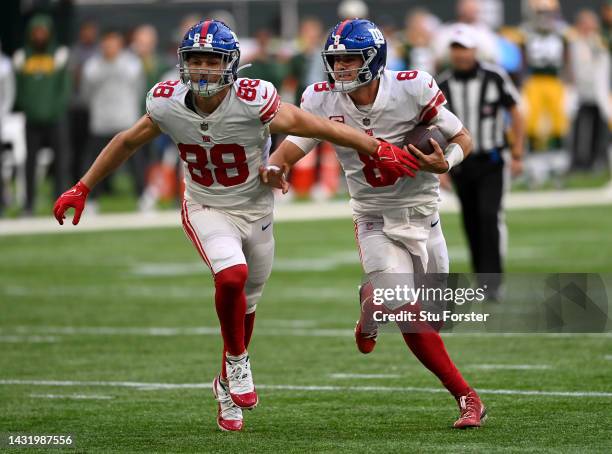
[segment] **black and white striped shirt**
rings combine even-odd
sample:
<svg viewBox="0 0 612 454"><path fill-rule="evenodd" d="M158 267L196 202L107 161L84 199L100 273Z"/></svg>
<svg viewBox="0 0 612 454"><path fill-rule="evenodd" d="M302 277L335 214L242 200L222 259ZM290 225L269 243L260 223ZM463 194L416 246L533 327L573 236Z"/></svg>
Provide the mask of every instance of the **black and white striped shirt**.
<svg viewBox="0 0 612 454"><path fill-rule="evenodd" d="M439 86L448 101L448 107L463 123L473 136L473 153L486 153L495 150L501 151L507 144L505 133L506 127L506 120L505 111L520 102L519 93L507 74L500 66L483 63L479 63L475 71L466 76L460 76L451 70L445 71L437 78Z"/></svg>

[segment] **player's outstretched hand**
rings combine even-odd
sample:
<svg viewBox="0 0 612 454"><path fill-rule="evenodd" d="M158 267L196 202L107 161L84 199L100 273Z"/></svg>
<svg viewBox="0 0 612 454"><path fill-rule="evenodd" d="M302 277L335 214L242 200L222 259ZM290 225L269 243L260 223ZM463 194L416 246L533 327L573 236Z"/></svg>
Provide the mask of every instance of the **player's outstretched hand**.
<svg viewBox="0 0 612 454"><path fill-rule="evenodd" d="M424 154L416 147L412 144L408 145L408 150L417 157L419 165L419 169L425 171L438 174L444 173L448 171L449 165L446 159L443 151L439 144L434 139L430 139L430 142L435 151L428 155Z"/></svg>
<svg viewBox="0 0 612 454"><path fill-rule="evenodd" d="M380 140L376 154L375 159L377 167L381 170L381 173L391 176L403 177L407 176L413 178L419 168L417 159L411 154L405 150L404 150L387 142Z"/></svg>
<svg viewBox="0 0 612 454"><path fill-rule="evenodd" d="M78 224L85 205L86 199L90 191L85 184L79 181L78 183L69 190L65 192L59 197L55 203L53 210L54 215L60 225L63 225L63 221L65 218L65 212L70 208L74 208L75 211L72 223L76 226Z"/></svg>
<svg viewBox="0 0 612 454"><path fill-rule="evenodd" d="M259 167L259 174L262 182L267 185L276 188L281 189L283 194L286 194L289 190L289 184L286 179L289 168L288 164L283 164L282 169L275 165L263 166Z"/></svg>

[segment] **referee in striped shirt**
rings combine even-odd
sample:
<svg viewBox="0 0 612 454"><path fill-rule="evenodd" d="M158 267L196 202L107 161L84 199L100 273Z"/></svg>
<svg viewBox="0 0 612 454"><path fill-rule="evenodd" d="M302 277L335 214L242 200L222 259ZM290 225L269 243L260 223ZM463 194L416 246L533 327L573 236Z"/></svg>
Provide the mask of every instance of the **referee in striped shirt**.
<svg viewBox="0 0 612 454"><path fill-rule="evenodd" d="M440 75L438 82L452 110L472 134L474 148L472 153L463 161L462 165L452 169L450 174L462 207L463 223L470 247L473 270L477 273L496 273L485 278L490 297L497 298L503 270L502 260L507 240L506 230L502 209L502 198L504 190L504 156L509 147L511 152L509 167L512 174L517 175L522 172L522 164L524 133L523 119L519 109L519 93L503 69L477 60L477 36L470 26L457 26L450 43L451 69ZM507 135L509 124L511 129L512 146L508 146ZM448 180L440 183L450 186Z"/></svg>

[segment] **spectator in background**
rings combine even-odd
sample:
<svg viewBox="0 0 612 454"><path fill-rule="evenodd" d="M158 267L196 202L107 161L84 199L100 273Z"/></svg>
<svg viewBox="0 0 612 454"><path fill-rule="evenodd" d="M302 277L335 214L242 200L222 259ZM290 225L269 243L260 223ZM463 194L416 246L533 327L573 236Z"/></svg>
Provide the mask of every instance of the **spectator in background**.
<svg viewBox="0 0 612 454"><path fill-rule="evenodd" d="M252 54L247 62L251 65L240 72L240 77L268 80L279 89L285 76L285 71L284 66L279 63L277 56L273 50L272 35L269 29L260 29L255 34L255 40L257 44L257 50Z"/></svg>
<svg viewBox="0 0 612 454"><path fill-rule="evenodd" d="M71 175L72 180L77 180L81 175L82 169L85 165L83 161L87 146L89 142L89 111L88 102L83 95L82 90L82 74L85 63L97 52L98 46L98 27L96 23L88 20L82 23L79 29L78 39L72 48L69 65L74 88L72 98L69 114L70 122L71 144L73 152L73 159L71 167Z"/></svg>
<svg viewBox="0 0 612 454"><path fill-rule="evenodd" d="M574 123L572 147L572 169L579 170L590 170L595 167L606 168L609 137L607 122L609 115L610 58L607 46L600 34L598 18L594 12L589 10L581 10L577 16L575 27L576 35L570 45L570 60L573 65L573 73L578 101L578 109Z"/></svg>
<svg viewBox="0 0 612 454"><path fill-rule="evenodd" d="M385 14L380 16L377 22L379 28L387 40L387 60L385 68L394 71L400 71L405 68L401 53L402 49L402 40L401 33L398 29L395 23L395 17Z"/></svg>
<svg viewBox="0 0 612 454"><path fill-rule="evenodd" d="M29 22L26 34L26 45L15 53L13 60L17 83L17 92L16 109L24 112L26 119L27 159L26 160L26 201L23 214L31 215L35 207L37 154L44 147L50 147L54 153L54 193L56 197L60 195L69 181L71 156L68 127L66 117L71 90L70 77L67 64L69 56L68 48L56 45L51 17L44 15L36 15Z"/></svg>
<svg viewBox="0 0 612 454"><path fill-rule="evenodd" d="M301 23L297 43L298 52L289 60L288 75L284 83L285 90L295 92L295 104L299 106L302 94L309 85L326 80L323 62L320 51L324 41L323 26L319 19L312 17L307 17ZM312 194L316 199L324 199L332 197L338 190L340 179L340 170L333 145L323 142L293 166L291 174L292 194L304 199ZM317 186L317 168L319 172L319 183Z"/></svg>
<svg viewBox="0 0 612 454"><path fill-rule="evenodd" d="M151 24L144 24L139 26L133 31L132 36L131 48L135 55L139 57L143 68L145 78L144 89L141 99L141 114L145 114L146 94L156 83L166 80L176 80L176 74L170 77L164 78L169 69L167 64L158 52L158 35L156 30ZM150 212L154 210L157 200L156 195L151 192L149 178L153 167L158 165L159 158L154 151L159 143L158 140L144 146L140 153L139 159L144 171L144 182L145 188L140 196L139 205L140 212Z"/></svg>
<svg viewBox="0 0 612 454"><path fill-rule="evenodd" d="M341 20L357 18L361 18L366 19L369 17L369 10L367 4L362 0L343 0L339 5L337 11L338 18Z"/></svg>
<svg viewBox="0 0 612 454"><path fill-rule="evenodd" d="M299 105L302 94L306 88L311 84L325 80L324 67L320 51L323 40L323 26L320 20L314 17L308 17L301 21L299 33L297 40L297 51L293 57L289 60L287 77L285 81L285 86L288 90L295 93L294 100L294 104Z"/></svg>
<svg viewBox="0 0 612 454"><path fill-rule="evenodd" d="M487 23L482 20L481 4L479 0L458 0L456 7L457 19L455 23L448 24L441 28L436 35L434 42L434 47L438 70L448 66L449 62L449 45L455 30L463 24L470 25L476 35L476 39L479 44L478 49L478 57L480 61L494 63L498 63L500 58L500 52L498 44L498 38L496 34Z"/></svg>
<svg viewBox="0 0 612 454"><path fill-rule="evenodd" d="M435 74L436 70L436 64L435 57L432 46L432 34L439 23L438 19L425 9L418 8L409 12L405 18L405 24L403 40L400 54L404 64L404 69L413 69L425 71L431 74Z"/></svg>
<svg viewBox="0 0 612 454"><path fill-rule="evenodd" d="M119 132L128 128L140 118L142 110L141 100L145 82L143 69L139 58L130 52L124 49L124 39L121 33L110 29L103 34L100 46L100 52L86 62L83 72L83 94L89 102L90 122L90 142L87 148L87 157L83 171L92 164L104 146ZM140 197L144 188L144 165L143 158L138 152L128 160L128 165L133 181L135 192ZM99 195L99 191L94 190L91 195L95 198Z"/></svg>
<svg viewBox="0 0 612 454"><path fill-rule="evenodd" d="M145 93L157 83L169 68L158 53L157 49L158 41L158 37L156 29L151 24L145 24L136 28L133 32L132 36L131 49L140 59L145 75ZM142 112L144 113L144 100Z"/></svg>
<svg viewBox="0 0 612 454"><path fill-rule="evenodd" d="M0 48L0 215L1 217L6 203L4 191L3 166L3 153L6 149L6 145L2 127L4 117L10 113L13 107L15 96L15 78L10 59L1 53L1 45Z"/></svg>
<svg viewBox="0 0 612 454"><path fill-rule="evenodd" d="M565 74L568 64L568 49L564 26L561 21L560 8L557 0L530 0L530 19L522 28L523 41L522 45L527 74L523 88L524 95L527 105L527 132L531 150L539 151L548 150L557 151L561 149L567 130L567 119L564 108L565 90L562 78Z"/></svg>

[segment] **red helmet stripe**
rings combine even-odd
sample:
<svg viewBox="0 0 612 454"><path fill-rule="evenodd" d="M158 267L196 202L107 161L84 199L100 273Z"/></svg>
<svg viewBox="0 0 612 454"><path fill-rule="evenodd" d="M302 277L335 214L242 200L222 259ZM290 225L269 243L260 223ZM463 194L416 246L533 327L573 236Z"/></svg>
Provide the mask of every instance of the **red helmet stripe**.
<svg viewBox="0 0 612 454"><path fill-rule="evenodd" d="M205 20L203 24L202 24L200 36L200 42L203 43L205 42L209 27L212 22L211 20Z"/></svg>
<svg viewBox="0 0 612 454"><path fill-rule="evenodd" d="M340 24L335 34L336 35L341 36L343 30L347 23L351 22L351 19L346 19Z"/></svg>

